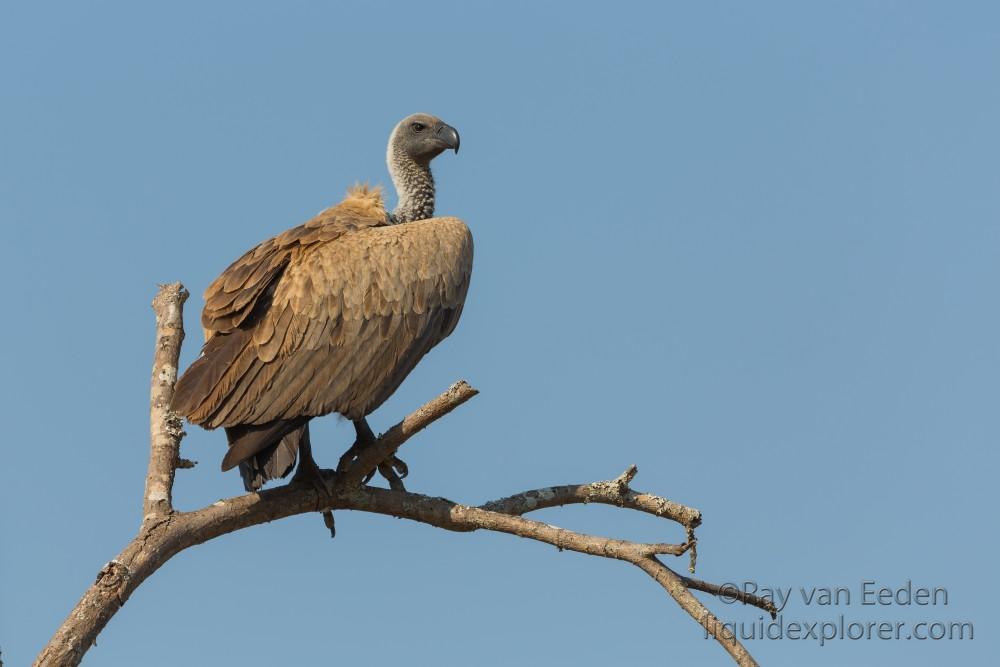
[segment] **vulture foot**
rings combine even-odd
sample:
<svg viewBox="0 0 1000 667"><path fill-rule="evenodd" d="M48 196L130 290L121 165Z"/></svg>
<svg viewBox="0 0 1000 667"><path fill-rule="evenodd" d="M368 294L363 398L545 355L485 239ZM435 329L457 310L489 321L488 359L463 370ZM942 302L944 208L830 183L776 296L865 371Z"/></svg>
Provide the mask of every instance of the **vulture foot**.
<svg viewBox="0 0 1000 667"><path fill-rule="evenodd" d="M322 496L332 496L335 488L335 482L326 476L323 471L316 463L312 456L307 438L300 449L300 460L295 474L290 483L295 484L308 484ZM324 522L332 538L336 535L334 518L331 510L327 509L322 512Z"/></svg>
<svg viewBox="0 0 1000 667"><path fill-rule="evenodd" d="M323 470L317 464L311 454L311 450L307 444L300 448L300 461L293 477L290 483L305 483L311 485L318 493L329 496L334 494L335 482L330 478L325 475Z"/></svg>
<svg viewBox="0 0 1000 667"><path fill-rule="evenodd" d="M387 480L391 489L395 491L406 491L402 481L408 474L408 467L402 460L392 455L391 459L387 459L378 465L377 469L381 476ZM366 484L374 474L373 470L365 480Z"/></svg>
<svg viewBox="0 0 1000 667"><path fill-rule="evenodd" d="M348 470L367 447L374 443L376 439L366 420L364 418L354 421L357 437L353 444L341 457L338 464L337 472L344 472ZM377 471L388 483L392 490L406 491L402 481L408 474L408 467L404 461L394 455L379 463L376 470L369 471L363 481L364 485L368 483Z"/></svg>

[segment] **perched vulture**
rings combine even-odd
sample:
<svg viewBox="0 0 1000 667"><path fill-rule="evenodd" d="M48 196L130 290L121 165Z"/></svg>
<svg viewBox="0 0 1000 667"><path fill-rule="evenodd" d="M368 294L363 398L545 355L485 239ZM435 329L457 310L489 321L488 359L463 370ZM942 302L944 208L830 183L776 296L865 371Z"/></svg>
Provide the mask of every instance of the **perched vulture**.
<svg viewBox="0 0 1000 667"><path fill-rule="evenodd" d="M318 470L311 453L308 424L312 418L335 412L353 421L358 438L341 460L342 468L375 438L365 419L393 393L424 355L453 331L461 315L472 271L473 243L468 227L457 218L434 218L435 188L429 163L446 149L460 149L457 130L431 115L417 114L405 118L391 132L386 161L398 195L398 207L388 213L379 189L356 185L344 200L301 225L261 243L230 265L206 290L202 321L206 340L202 354L179 379L171 408L207 430L224 426L230 447L222 462L223 471L239 465L246 490L258 490L264 482L288 475L301 455L297 477L314 478ZM406 474L405 464L395 458L380 465L378 470L393 484Z"/></svg>

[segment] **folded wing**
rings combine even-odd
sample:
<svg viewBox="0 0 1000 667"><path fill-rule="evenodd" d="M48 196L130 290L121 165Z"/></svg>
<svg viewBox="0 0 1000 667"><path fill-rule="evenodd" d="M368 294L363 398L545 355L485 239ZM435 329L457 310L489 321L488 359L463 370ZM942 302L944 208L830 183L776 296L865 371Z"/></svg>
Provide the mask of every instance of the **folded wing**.
<svg viewBox="0 0 1000 667"><path fill-rule="evenodd" d="M334 225L307 224L266 242L237 261L208 290L203 321L208 339L202 357L192 365L178 383L173 409L207 428L265 425L277 422L302 423L300 419L337 412L353 420L367 415L387 399L426 353L453 330L461 314L471 275L473 247L468 227L456 218L439 218L397 225L372 224L359 217ZM261 450L259 442L231 448L223 467L229 467Z"/></svg>

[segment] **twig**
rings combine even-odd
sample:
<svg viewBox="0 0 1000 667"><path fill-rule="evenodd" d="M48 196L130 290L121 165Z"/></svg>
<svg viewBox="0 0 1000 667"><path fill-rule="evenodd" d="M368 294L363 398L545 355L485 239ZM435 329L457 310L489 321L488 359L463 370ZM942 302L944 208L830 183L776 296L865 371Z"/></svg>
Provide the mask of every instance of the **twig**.
<svg viewBox="0 0 1000 667"><path fill-rule="evenodd" d="M587 503L606 504L636 510L674 521L686 527L694 528L701 523L701 513L697 510L655 495L631 490L627 485L638 471L634 464L615 480L604 481L587 484L554 486L520 493L483 504L482 509L508 514L519 515L532 511L570 504Z"/></svg>
<svg viewBox="0 0 1000 667"><path fill-rule="evenodd" d="M678 574L684 586L690 589L702 591L730 601L739 601L744 604L757 607L769 613L772 619L776 619L778 610L773 601L744 591L731 585L721 585L685 576Z"/></svg>
<svg viewBox="0 0 1000 667"><path fill-rule="evenodd" d="M740 667L754 667L758 664L746 649L715 615L710 612L686 587L682 577L654 557L650 557L634 563L660 584L674 600L712 636L731 656Z"/></svg>

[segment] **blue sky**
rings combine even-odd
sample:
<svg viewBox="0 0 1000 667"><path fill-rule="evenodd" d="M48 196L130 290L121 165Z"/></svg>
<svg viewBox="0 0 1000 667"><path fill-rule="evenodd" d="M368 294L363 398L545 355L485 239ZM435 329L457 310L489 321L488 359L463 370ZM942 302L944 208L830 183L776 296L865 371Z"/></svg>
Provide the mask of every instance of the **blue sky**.
<svg viewBox="0 0 1000 667"><path fill-rule="evenodd" d="M762 664L985 664L997 650L994 583L1000 312L1000 170L1000 11L993 3L424 3L4 3L0 8L0 217L3 233L4 326L0 327L0 410L7 445L0 473L0 642L6 665L28 664L99 570L136 530L147 453L148 377L153 344L150 302L158 282L183 281L191 291L185 364L197 356L200 292L240 252L334 202L357 179L388 183L383 145L394 122L413 111L434 112L461 130L462 152L436 161L440 212L465 218L476 237L476 268L462 323L369 421L380 431L460 377L483 393L405 446L410 489L473 504L531 487L612 478L633 462L641 469L635 485L702 509L698 576L775 587L849 587L853 604L831 608L790 601L785 621L974 622L974 641L749 641ZM439 664L726 664L727 657L654 583L633 568L499 535L449 533L394 519L341 512L333 542L317 516L303 516L231 535L180 555L142 586L104 632L86 664ZM183 509L241 492L238 475L218 473L225 438L191 427L182 451L201 465L179 474L175 497ZM605 507L549 510L538 517L566 527L650 541L683 539L676 528ZM947 588L947 606L862 606L859 595L864 582ZM331 466L353 437L350 427L329 416L314 425L317 458ZM759 613L706 600L727 621L755 622Z"/></svg>

